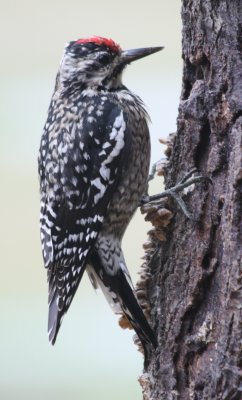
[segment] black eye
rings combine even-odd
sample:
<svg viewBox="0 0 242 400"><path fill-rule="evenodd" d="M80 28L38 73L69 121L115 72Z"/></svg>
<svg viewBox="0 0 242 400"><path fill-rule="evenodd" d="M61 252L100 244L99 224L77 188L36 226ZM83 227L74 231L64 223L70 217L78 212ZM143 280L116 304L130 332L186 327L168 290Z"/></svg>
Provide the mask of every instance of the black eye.
<svg viewBox="0 0 242 400"><path fill-rule="evenodd" d="M104 54L100 54L98 57L98 60L100 64L105 65L107 65L111 60L111 56L108 54L106 53L102 53Z"/></svg>

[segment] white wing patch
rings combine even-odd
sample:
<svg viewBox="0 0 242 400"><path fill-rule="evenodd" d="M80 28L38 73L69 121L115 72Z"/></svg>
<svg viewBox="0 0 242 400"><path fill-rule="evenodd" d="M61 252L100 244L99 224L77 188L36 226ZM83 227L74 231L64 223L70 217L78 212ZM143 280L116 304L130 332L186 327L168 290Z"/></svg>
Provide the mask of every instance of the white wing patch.
<svg viewBox="0 0 242 400"><path fill-rule="evenodd" d="M96 204L100 198L102 198L105 192L106 187L102 184L100 178L98 177L91 181L91 184L95 186L99 191L99 193L97 193L94 197L94 203Z"/></svg>
<svg viewBox="0 0 242 400"><path fill-rule="evenodd" d="M125 144L124 140L124 136L126 125L125 121L123 117L123 112L121 111L120 115L115 119L114 123L113 128L110 134L110 139L116 141L116 143L112 150L107 159L103 161L102 165L104 165L108 164L112 162L113 158L118 156L123 148ZM107 147L107 145L105 142L105 147Z"/></svg>
<svg viewBox="0 0 242 400"><path fill-rule="evenodd" d="M115 143L114 145L108 142L109 141L104 142L99 153L99 156L105 156L108 148L112 146L112 151L108 155L101 163L100 167L99 172L101 176L96 178L91 181L91 185L95 186L99 191L94 197L94 203L97 204L99 200L103 197L108 186L113 181L110 181L110 168L106 165L112 163L113 159L119 155L125 144L124 137L125 133L126 125L123 115L123 111L121 111L119 115L115 119L112 130L109 135L110 141L114 141ZM101 182L101 178L105 181L106 185Z"/></svg>

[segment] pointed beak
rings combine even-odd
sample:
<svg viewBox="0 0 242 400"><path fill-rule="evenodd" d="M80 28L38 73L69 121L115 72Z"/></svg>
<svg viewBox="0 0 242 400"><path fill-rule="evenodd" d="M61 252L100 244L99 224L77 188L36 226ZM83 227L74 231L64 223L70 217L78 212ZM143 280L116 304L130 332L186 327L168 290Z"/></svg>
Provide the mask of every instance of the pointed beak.
<svg viewBox="0 0 242 400"><path fill-rule="evenodd" d="M147 56L162 50L165 47L150 47L148 48L141 48L128 50L122 51L120 61L123 64L127 64L139 59Z"/></svg>

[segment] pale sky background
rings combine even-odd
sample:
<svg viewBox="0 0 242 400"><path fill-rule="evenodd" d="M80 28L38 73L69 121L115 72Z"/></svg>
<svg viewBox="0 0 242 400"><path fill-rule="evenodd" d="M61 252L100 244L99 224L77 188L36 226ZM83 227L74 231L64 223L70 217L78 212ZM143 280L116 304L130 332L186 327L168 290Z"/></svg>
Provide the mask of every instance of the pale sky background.
<svg viewBox="0 0 242 400"><path fill-rule="evenodd" d="M40 250L38 221L39 215L39 193L37 171L37 156L41 133L44 125L58 67L65 43L70 40L95 35L110 37L119 43L123 49L162 45L166 48L161 52L136 62L125 70L123 83L142 97L151 115L152 159L153 163L162 156L162 147L157 140L175 130L182 75L180 0L121 1L41 0L9 0L1 3L0 27L1 57L1 134L0 158L1 194L1 222L0 226L1 244L0 316L1 320L0 339L0 399L5 400L101 400L142 399L142 394L137 379L142 372L142 358L132 341L132 333L120 329L113 314L101 292L95 293L87 279L83 279L70 309L65 318L55 346L50 346L47 337L47 283ZM142 246L149 225L138 215L132 222L124 241L126 260L134 280L141 262ZM162 188L162 180L156 180L154 191Z"/></svg>

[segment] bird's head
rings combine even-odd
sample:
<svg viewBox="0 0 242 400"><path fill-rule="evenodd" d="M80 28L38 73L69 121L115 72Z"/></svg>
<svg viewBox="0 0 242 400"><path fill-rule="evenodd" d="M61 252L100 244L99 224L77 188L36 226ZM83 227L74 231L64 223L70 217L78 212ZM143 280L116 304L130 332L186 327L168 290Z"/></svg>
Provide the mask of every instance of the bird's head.
<svg viewBox="0 0 242 400"><path fill-rule="evenodd" d="M163 47L153 47L128 50L123 51L120 46L111 39L94 36L93 37L70 42L66 45L63 58L59 69L58 78L59 84L66 89L70 88L79 87L85 88L90 87L102 87L108 89L116 89L121 86L121 78L124 67L128 64L134 61L163 49Z"/></svg>

